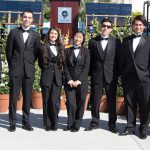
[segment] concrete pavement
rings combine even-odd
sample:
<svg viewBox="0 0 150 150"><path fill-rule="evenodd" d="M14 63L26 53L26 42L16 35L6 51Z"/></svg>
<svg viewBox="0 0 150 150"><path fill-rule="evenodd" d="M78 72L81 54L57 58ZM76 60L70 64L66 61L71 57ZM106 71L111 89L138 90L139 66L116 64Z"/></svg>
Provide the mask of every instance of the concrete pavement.
<svg viewBox="0 0 150 150"><path fill-rule="evenodd" d="M57 131L46 131L43 129L42 114L42 110L31 109L31 114L30 116L31 124L35 130L30 132L22 129L21 126L22 112L20 111L17 112L17 117L18 119L16 131L12 133L6 130L9 125L8 118L8 113L0 113L0 149L3 150L62 150L92 150L96 149L103 150L150 150L150 127L148 133L148 139L144 140L139 139L138 127L139 125L137 125L136 135L121 136L121 137L108 131L107 121L108 119L108 113L100 113L100 117L101 117L99 129L91 131L84 131L84 128L88 127L90 120L91 116L90 111L85 111L83 123L81 128L79 132L74 133L67 131L62 131L67 122L67 112L64 110L60 111L59 116L59 122ZM118 116L117 125L118 128L121 132L125 127L126 121L124 116ZM139 124L139 120L137 120L138 124Z"/></svg>

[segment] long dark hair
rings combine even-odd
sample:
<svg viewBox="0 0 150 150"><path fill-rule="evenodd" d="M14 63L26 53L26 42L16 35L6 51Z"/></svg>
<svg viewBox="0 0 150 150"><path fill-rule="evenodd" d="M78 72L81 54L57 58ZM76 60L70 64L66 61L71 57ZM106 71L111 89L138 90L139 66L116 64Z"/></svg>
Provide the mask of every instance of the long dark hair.
<svg viewBox="0 0 150 150"><path fill-rule="evenodd" d="M60 35L59 30L59 29L55 27L51 27L48 32L44 40L43 45L42 52L43 50L43 55L44 65L47 66L48 64L48 48L47 48L49 45L50 40L49 35L52 30L54 30L58 33L58 37L56 41L56 46L58 50L58 64L59 68L63 68L62 67L64 63L64 48L62 44Z"/></svg>

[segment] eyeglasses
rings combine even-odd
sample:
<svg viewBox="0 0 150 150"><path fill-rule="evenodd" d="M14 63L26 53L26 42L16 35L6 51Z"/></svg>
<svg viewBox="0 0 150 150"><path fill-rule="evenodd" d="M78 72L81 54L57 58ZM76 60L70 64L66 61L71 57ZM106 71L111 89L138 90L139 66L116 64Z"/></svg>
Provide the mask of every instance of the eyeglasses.
<svg viewBox="0 0 150 150"><path fill-rule="evenodd" d="M102 28L106 28L107 27L109 29L113 27L108 25L102 24L102 26L101 24Z"/></svg>

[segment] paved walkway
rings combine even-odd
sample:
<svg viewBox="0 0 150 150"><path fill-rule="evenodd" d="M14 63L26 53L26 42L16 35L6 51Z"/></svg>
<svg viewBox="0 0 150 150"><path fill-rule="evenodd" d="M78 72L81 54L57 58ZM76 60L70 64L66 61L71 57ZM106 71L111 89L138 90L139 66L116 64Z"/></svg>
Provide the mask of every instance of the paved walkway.
<svg viewBox="0 0 150 150"><path fill-rule="evenodd" d="M31 114L30 118L32 126L34 127L34 131L31 132L23 130L21 127L21 111L18 111L17 116L18 120L16 132L11 133L6 130L9 124L8 119L8 113L0 113L0 149L3 150L92 150L96 149L103 150L150 150L150 130L148 131L149 137L145 140L139 139L138 134L138 129L136 131L136 135L127 136L121 137L108 131L107 122L108 118L108 114L104 113L101 113L100 127L99 129L87 132L84 131L84 128L88 126L90 122L90 118L91 116L89 111L85 112L83 123L81 128L79 132L74 133L67 131L62 130L66 124L67 120L67 115L66 111L61 111L59 115L59 126L58 124L59 129L56 131L51 131L47 132L43 129L42 116L42 110L31 109ZM125 117L118 116L117 126L121 132L124 128L126 123Z"/></svg>

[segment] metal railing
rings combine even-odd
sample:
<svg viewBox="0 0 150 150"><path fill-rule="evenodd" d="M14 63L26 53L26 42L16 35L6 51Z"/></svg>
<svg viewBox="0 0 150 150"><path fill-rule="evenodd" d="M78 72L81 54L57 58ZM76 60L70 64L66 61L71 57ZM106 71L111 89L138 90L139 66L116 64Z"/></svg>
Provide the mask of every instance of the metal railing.
<svg viewBox="0 0 150 150"><path fill-rule="evenodd" d="M99 15L89 14L84 15L86 16L86 28L88 25L88 17L113 17L114 19L114 24L113 22L114 26L117 26L117 18L124 18L128 16L126 15Z"/></svg>

